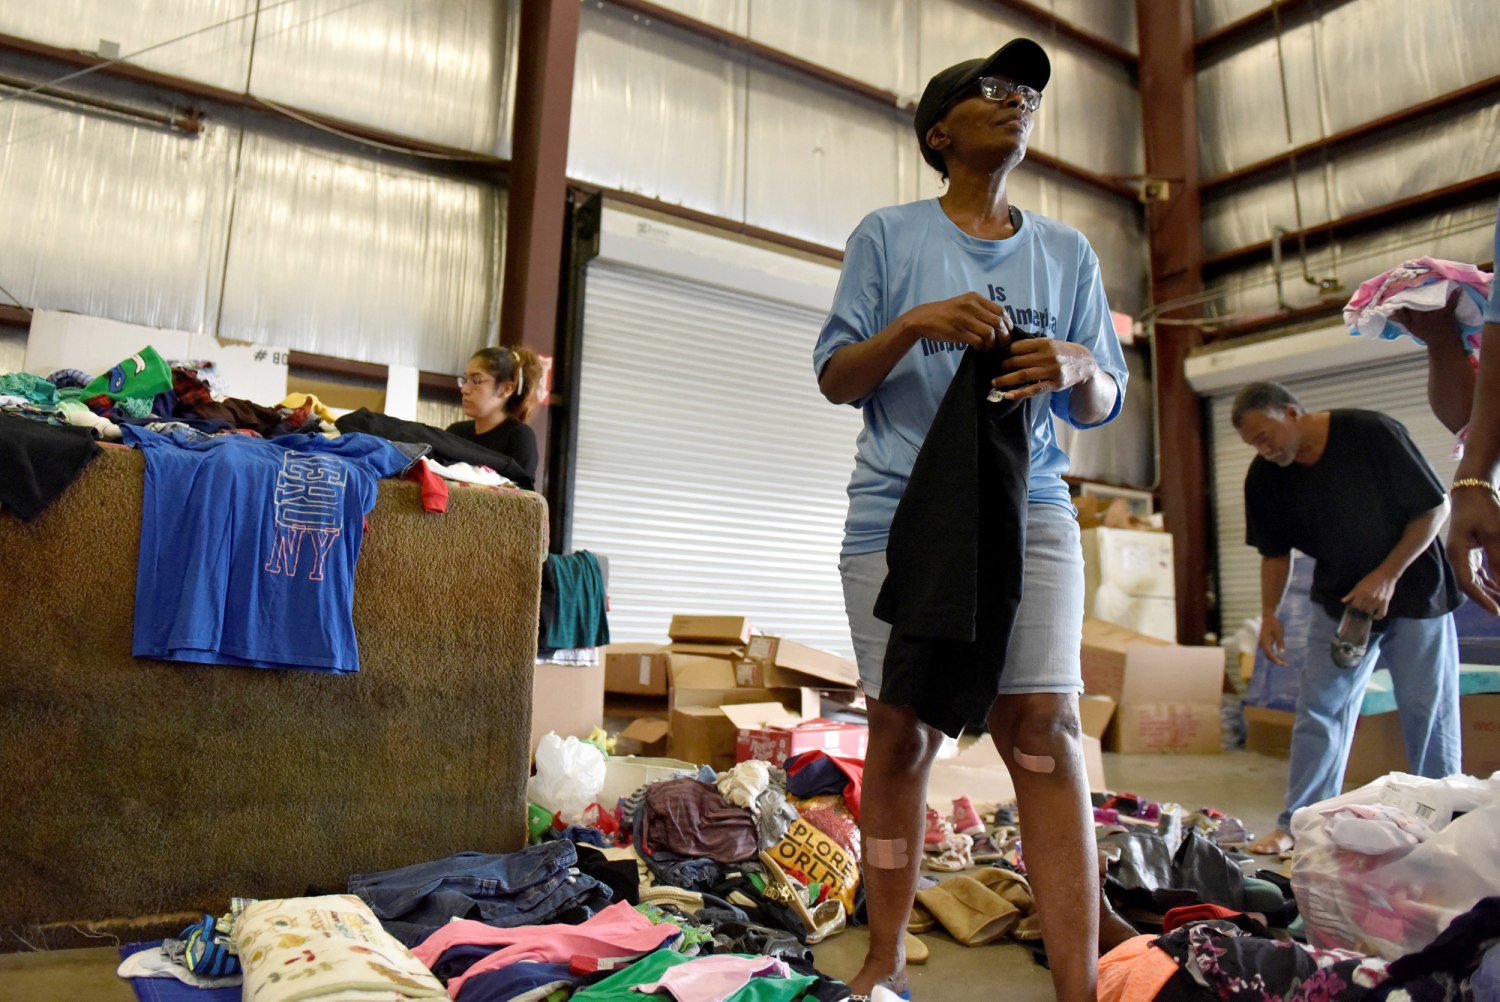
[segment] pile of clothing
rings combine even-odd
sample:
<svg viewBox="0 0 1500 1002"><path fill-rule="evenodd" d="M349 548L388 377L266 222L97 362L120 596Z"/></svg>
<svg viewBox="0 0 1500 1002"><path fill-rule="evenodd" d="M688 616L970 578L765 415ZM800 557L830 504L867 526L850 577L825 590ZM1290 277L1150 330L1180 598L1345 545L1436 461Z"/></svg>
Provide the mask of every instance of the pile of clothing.
<svg viewBox="0 0 1500 1002"><path fill-rule="evenodd" d="M354 991L385 992L381 998L449 998L470 1002L524 999L614 1000L657 994L684 1002L842 1000L848 988L816 971L808 945L843 928L846 914L842 890L783 863L778 847L806 819L827 820L844 852L856 853L855 824L815 797L804 816L787 792L785 772L758 761L717 776L711 770L643 785L608 813L625 846L599 827L551 822L525 850L503 854L465 852L396 869L349 876L346 893L254 902L239 900L215 927L231 961L242 969L244 996L266 1001L355 997ZM145 944L125 948L120 974L137 978L174 976L134 958ZM202 982L201 991L213 991L221 982Z"/></svg>
<svg viewBox="0 0 1500 1002"><path fill-rule="evenodd" d="M436 428L362 411L337 416L312 395L294 393L273 408L223 395L210 362L169 363L149 345L99 376L66 369L44 378L21 372L0 374L0 505L28 521L39 517L101 452L100 441L141 450L146 460L132 654L166 660L345 673L359 670L359 656L352 618L354 575L367 518L376 506L378 479L402 476L420 483L423 508L437 514L447 509L450 482L496 488L529 481L512 460Z"/></svg>

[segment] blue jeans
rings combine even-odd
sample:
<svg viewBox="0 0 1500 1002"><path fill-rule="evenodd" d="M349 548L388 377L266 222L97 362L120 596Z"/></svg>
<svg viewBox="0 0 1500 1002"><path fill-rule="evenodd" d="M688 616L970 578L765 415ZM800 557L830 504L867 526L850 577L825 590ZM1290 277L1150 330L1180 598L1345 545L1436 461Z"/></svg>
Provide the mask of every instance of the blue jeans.
<svg viewBox="0 0 1500 1002"><path fill-rule="evenodd" d="M1382 633L1372 633L1364 660L1354 669L1341 669L1332 662L1331 645L1338 623L1317 605L1311 615L1291 745L1286 810L1278 820L1278 828L1288 832L1294 810L1339 795L1366 684L1377 665L1390 671L1411 773L1437 779L1461 771L1461 752L1457 640L1452 614L1430 619L1392 619Z"/></svg>
<svg viewBox="0 0 1500 1002"><path fill-rule="evenodd" d="M607 905L610 892L590 876L569 872L577 861L575 844L564 840L543 843L514 853L500 855L468 852L379 873L351 875L348 889L367 902L378 918L423 927L436 927L454 918L473 918L501 928L543 923L561 910L594 897Z"/></svg>

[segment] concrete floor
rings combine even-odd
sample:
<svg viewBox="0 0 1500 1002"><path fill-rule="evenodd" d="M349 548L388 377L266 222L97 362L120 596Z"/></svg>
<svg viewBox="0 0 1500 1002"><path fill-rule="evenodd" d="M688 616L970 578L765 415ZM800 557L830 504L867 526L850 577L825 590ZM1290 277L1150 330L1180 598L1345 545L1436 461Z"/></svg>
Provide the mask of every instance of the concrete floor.
<svg viewBox="0 0 1500 1002"><path fill-rule="evenodd" d="M1270 830L1280 809L1286 773L1285 761L1239 750L1221 755L1181 756L1105 755L1105 770L1111 787L1157 800L1178 802L1189 810L1208 805L1240 817L1254 834ZM1034 962L1028 948L1005 942L977 948L964 948L942 932L923 935L931 954L928 964L910 969L914 999L953 1002L994 999L1002 995L1011 1002L1052 999L1050 974ZM89 949L0 955L0 1002L127 1002L135 997L130 985L113 975L119 956L113 947ZM818 966L831 976L847 978L859 969L866 943L865 930L853 929L815 948Z"/></svg>

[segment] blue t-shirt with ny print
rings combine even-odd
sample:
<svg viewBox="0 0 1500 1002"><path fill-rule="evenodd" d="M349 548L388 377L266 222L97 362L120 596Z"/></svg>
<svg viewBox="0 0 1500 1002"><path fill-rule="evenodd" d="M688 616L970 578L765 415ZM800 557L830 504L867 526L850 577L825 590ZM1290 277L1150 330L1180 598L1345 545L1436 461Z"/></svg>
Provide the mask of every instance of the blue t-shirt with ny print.
<svg viewBox="0 0 1500 1002"><path fill-rule="evenodd" d="M332 439L320 435L294 434L266 440L234 434L203 440L125 425L125 441L144 451L146 466L132 648L134 656L258 667L350 672L358 670L359 657L352 617L355 572L366 516L377 502L376 480L402 472L413 461L384 438L356 433Z"/></svg>
<svg viewBox="0 0 1500 1002"><path fill-rule="evenodd" d="M1085 237L1070 226L1027 212L1017 233L1004 240L977 239L963 232L948 218L935 198L877 210L866 217L850 236L834 301L814 349L814 369L819 374L839 347L870 338L912 308L974 291L1002 305L1017 331L1084 344L1120 388L1115 407L1102 424L1119 414L1128 372L1112 324L1096 256ZM907 353L871 395L855 403L865 416L849 491L850 503L843 550L846 554L883 551L891 522L925 436L961 360L962 345L924 340ZM1069 459L1059 446L1052 424L1053 415L1079 428L1070 411L1071 390L1032 399L1029 500L1071 506L1063 476Z"/></svg>

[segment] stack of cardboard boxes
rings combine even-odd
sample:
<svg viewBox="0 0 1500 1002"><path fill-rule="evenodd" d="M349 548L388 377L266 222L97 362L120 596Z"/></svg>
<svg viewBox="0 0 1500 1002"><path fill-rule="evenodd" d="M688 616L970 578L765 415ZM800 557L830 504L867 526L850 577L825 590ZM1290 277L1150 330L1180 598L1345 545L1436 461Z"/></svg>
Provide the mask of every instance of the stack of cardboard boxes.
<svg viewBox="0 0 1500 1002"><path fill-rule="evenodd" d="M625 750L729 768L739 759L754 757L776 761L814 746L863 757L865 727L818 720L824 690L852 694L857 682L857 668L851 660L783 638L755 634L747 618L737 616L676 615L672 618L667 645L616 644L602 649L606 713L632 721L619 735L628 742Z"/></svg>
<svg viewBox="0 0 1500 1002"><path fill-rule="evenodd" d="M1161 531L1103 526L1085 529L1080 533L1085 565L1085 614L1091 618L1127 628L1137 633L1169 642L1176 639L1177 633L1172 535Z"/></svg>

